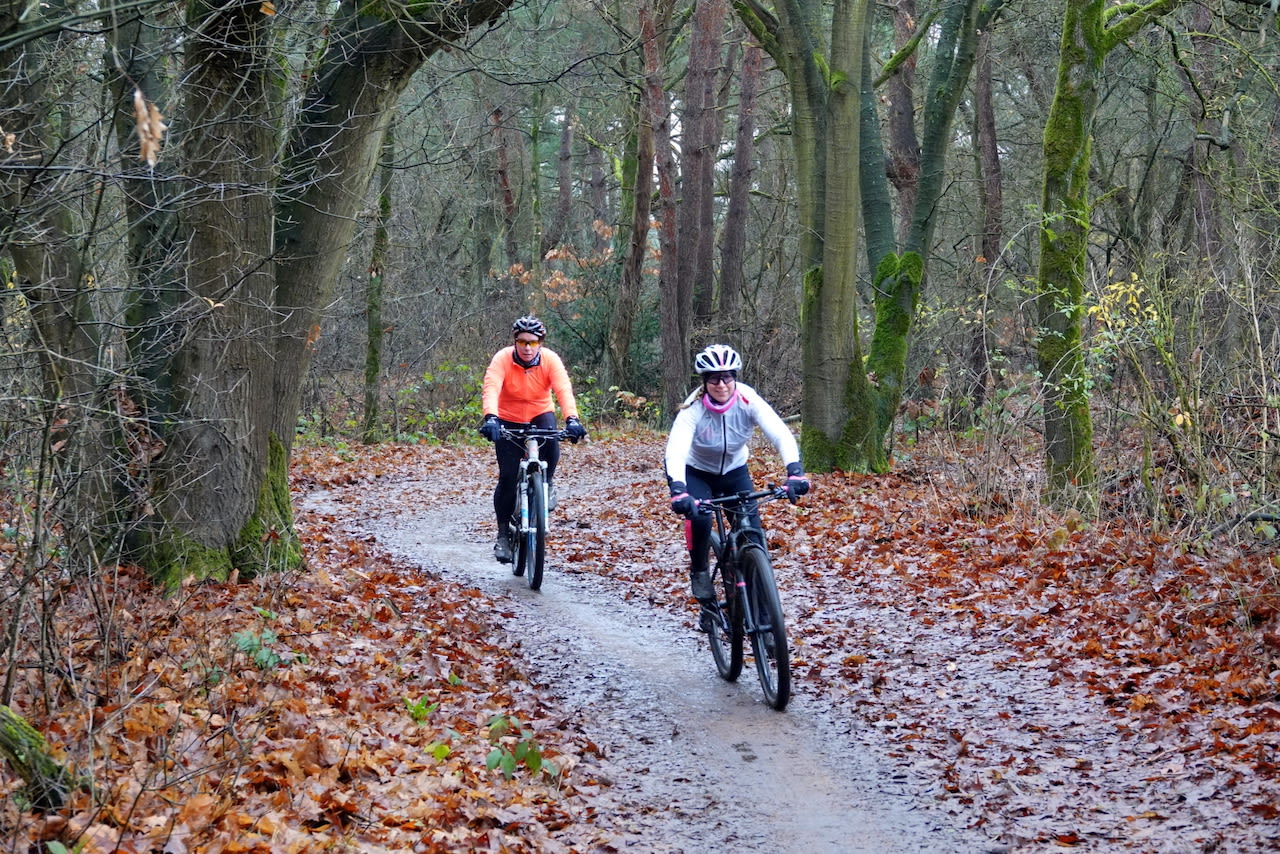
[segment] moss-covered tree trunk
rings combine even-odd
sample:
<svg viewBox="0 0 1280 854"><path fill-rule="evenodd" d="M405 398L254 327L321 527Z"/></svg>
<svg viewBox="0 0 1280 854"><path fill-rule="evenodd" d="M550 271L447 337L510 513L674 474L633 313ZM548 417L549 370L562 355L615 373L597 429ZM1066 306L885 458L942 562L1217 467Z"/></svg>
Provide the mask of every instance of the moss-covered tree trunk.
<svg viewBox="0 0 1280 854"><path fill-rule="evenodd" d="M101 225L68 221L66 198L92 198L96 190L74 187L67 176L100 175L73 159L84 146L62 145L49 118L63 114L41 56L55 56L68 4L45 3L31 14L56 19L46 28L27 15L0 15L0 34L12 36L3 67L15 69L0 101L21 150L0 153L0 217L23 290L41 310L32 313L52 369L75 368L66 378L52 375L50 399L77 403L65 411L72 428L93 427L116 404L125 428L150 431L112 448L104 438L82 455L101 464L76 483L129 483L108 525L99 511L80 514L105 543L128 531L135 559L167 583L186 576L221 577L299 565L300 555L288 493L288 461L312 345L363 209L383 139L401 93L422 61L479 25L488 25L506 10L511 0L470 0L450 5L334 3L320 43L300 76L280 52L300 34L282 30L296 21L256 2L217 4L201 1L184 5L182 51L173 58L172 135L156 139L159 162L136 167L176 177L161 183L169 198L139 196L131 233L140 285L155 291L129 299L129 319L149 328L123 330L138 368L111 363L145 393L106 401L93 397L108 387L98 361L119 352L93 340L97 331L116 325L118 318L92 315L104 302L89 299L92 282L79 247L92 246ZM147 54L124 30L112 37L111 61ZM118 101L138 83L152 85L156 78L122 72L115 91ZM120 438L123 431L78 429L79 435Z"/></svg>
<svg viewBox="0 0 1280 854"><path fill-rule="evenodd" d="M1092 132L1103 65L1107 52L1153 19L1176 8L1184 0L1161 0L1141 6L1107 7L1102 0L1066 0L1056 87L1044 133L1044 170L1038 287L1036 309L1038 322L1037 361L1043 386L1046 475L1046 500L1056 505L1092 511L1097 505L1087 371L1082 349L1083 300L1090 221L1089 174Z"/></svg>
<svg viewBox="0 0 1280 854"><path fill-rule="evenodd" d="M35 809L54 810L62 807L72 788L79 784L74 774L52 755L42 734L7 705L0 705L0 754L26 784L21 794Z"/></svg>
<svg viewBox="0 0 1280 854"><path fill-rule="evenodd" d="M909 337L924 276L924 261L942 188L952 120L973 63L973 44L979 22L988 23L1003 0L962 0L945 4L924 116L920 179L907 195L916 200L901 250L897 244L885 171L885 158L865 42L868 29L868 4L851 0L832 5L828 40L820 27L820 4L788 1L777 5L777 19L755 2L738 0L738 13L785 73L791 92L803 276L802 315L804 394L801 442L806 464L813 469L883 470L888 464L885 438L901 398ZM859 338L855 281L860 212L865 221L869 262L875 273L875 324L865 365ZM917 38L895 59L903 62L918 45Z"/></svg>
<svg viewBox="0 0 1280 854"><path fill-rule="evenodd" d="M653 181L654 144L651 112L648 107L648 92L644 86L631 90L625 114L630 130L624 148L624 155L618 168L621 178L619 209L624 217L618 231L618 286L607 337L605 387L633 388L631 349L636 315L639 308L644 279L644 264L648 254Z"/></svg>
<svg viewBox="0 0 1280 854"><path fill-rule="evenodd" d="M1004 0L961 0L945 4L937 19L937 38L931 46L933 56L922 115L918 171L895 176L900 198L910 206L904 215L910 225L898 244L884 163L906 161L907 152L885 153L879 126L876 90L869 79L870 67L864 69L862 112L863 154L860 164L864 176L863 199L869 268L873 271L875 322L866 368L871 380L874 426L877 441L885 445L903 394L910 335L924 281L939 200L944 190L952 124L975 61L977 32L989 24ZM907 67L906 56L917 49L917 42L909 40L887 66L896 74ZM899 86L896 98L913 98L911 86ZM897 107L900 112L915 113L909 104Z"/></svg>
<svg viewBox="0 0 1280 854"><path fill-rule="evenodd" d="M777 15L750 0L735 0L735 10L787 78L792 104L791 130L795 156L800 260L802 270L801 319L803 386L801 444L806 466L815 471L879 469L885 464L875 437L866 374L863 367L857 317L855 272L858 252L859 176L855 165L859 156L858 109L867 0L840 0L829 6L810 0L789 0L776 5Z"/></svg>

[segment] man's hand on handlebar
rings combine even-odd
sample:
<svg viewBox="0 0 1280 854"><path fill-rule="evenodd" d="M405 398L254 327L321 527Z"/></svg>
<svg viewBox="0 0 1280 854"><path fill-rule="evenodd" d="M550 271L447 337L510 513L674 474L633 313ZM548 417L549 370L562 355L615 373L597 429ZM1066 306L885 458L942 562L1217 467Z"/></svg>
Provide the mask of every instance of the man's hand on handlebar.
<svg viewBox="0 0 1280 854"><path fill-rule="evenodd" d="M478 430L481 435L488 440L496 443L501 435L502 427L496 415L489 414L485 416Z"/></svg>
<svg viewBox="0 0 1280 854"><path fill-rule="evenodd" d="M569 417L566 421L565 432L571 443L577 444L579 440L587 437L587 431L585 427L577 417Z"/></svg>

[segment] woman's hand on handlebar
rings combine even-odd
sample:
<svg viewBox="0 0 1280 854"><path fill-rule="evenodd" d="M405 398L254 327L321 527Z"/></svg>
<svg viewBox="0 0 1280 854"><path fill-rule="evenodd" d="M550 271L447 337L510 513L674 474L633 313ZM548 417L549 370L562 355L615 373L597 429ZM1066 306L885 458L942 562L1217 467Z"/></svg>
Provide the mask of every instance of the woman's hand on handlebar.
<svg viewBox="0 0 1280 854"><path fill-rule="evenodd" d="M673 481L670 483L671 503L671 508L674 513L683 516L691 516L696 510L696 500L689 494L685 482Z"/></svg>

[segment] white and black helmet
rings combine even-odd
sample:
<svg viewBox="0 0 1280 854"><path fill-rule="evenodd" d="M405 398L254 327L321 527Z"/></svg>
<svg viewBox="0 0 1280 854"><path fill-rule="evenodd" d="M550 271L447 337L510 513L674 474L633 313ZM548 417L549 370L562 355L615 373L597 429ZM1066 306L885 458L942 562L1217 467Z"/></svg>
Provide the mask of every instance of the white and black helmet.
<svg viewBox="0 0 1280 854"><path fill-rule="evenodd" d="M536 317L531 315L527 315L517 319L512 326L512 333L514 337L522 332L535 335L540 339L545 338L547 333L546 326Z"/></svg>
<svg viewBox="0 0 1280 854"><path fill-rule="evenodd" d="M737 372L742 368L742 361L740 355L729 346L721 344L712 344L696 355L694 362L695 372L701 375L714 372L727 371Z"/></svg>

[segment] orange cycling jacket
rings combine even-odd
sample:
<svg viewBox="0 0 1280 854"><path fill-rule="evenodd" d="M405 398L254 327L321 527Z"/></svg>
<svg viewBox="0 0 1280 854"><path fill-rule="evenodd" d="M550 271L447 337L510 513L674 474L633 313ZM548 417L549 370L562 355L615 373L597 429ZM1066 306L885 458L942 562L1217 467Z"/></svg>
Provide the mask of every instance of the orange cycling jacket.
<svg viewBox="0 0 1280 854"><path fill-rule="evenodd" d="M485 373L482 388L482 404L485 415L495 414L504 421L527 423L540 414L552 411L552 395L553 391L564 418L579 417L570 380L562 359L554 352L545 347L541 349L539 363L526 369L513 359L514 347L508 346L495 353Z"/></svg>

